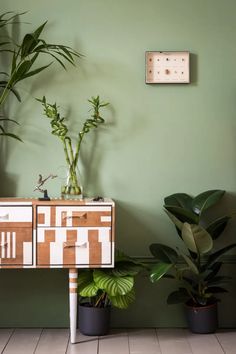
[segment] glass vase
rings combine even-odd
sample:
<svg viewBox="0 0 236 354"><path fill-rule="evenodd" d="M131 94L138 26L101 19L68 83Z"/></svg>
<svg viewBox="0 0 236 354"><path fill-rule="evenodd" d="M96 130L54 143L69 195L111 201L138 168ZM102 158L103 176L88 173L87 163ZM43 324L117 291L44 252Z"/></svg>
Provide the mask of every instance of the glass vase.
<svg viewBox="0 0 236 354"><path fill-rule="evenodd" d="M75 167L70 165L68 168L67 173L65 184L64 182L61 189L61 197L64 199L82 199L83 197L81 179L78 167L77 166Z"/></svg>

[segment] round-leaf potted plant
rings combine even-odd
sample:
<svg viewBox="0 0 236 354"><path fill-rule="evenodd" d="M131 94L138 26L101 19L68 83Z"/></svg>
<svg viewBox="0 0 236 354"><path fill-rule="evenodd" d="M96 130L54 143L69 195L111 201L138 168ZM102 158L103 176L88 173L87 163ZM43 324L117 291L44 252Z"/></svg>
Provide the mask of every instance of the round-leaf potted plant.
<svg viewBox="0 0 236 354"><path fill-rule="evenodd" d="M225 215L212 221L212 222L203 228L202 224L204 211L216 204L224 195L224 191L218 190L211 190L202 193L194 198L184 193L177 193L165 198L165 210L177 229L179 235L183 242L184 250L170 247L164 244L156 243L150 245L150 251L157 261L151 271L150 278L153 283L164 277L172 278L179 282L179 288L168 296L167 303L172 304L184 303L186 311L188 324L191 331L197 333L214 333L218 326L217 303L218 301L217 294L228 292L223 285L229 281L230 277L219 274L222 266L221 256L235 247L235 243L226 246L213 252L214 240L218 238L224 230L231 216Z"/></svg>
<svg viewBox="0 0 236 354"><path fill-rule="evenodd" d="M93 268L82 271L78 279L79 309L79 323L78 325L81 333L92 336L93 335L104 335L108 333L110 326L110 311L112 306L122 309L126 309L135 299L135 292L134 287L135 281L135 277L144 267L144 265L133 260L119 251L117 250L115 266L113 269L99 269Z"/></svg>

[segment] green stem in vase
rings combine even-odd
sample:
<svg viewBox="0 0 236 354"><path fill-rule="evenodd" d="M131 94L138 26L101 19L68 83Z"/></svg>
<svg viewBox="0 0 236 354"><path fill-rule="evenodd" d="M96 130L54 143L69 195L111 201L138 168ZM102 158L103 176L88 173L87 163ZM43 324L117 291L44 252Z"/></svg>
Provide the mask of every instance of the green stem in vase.
<svg viewBox="0 0 236 354"><path fill-rule="evenodd" d="M71 138L68 135L68 129L65 123L65 117L61 117L60 113L59 113L57 104L51 104L47 102L45 96L41 99L36 99L41 102L44 108L44 114L51 120L50 122L52 130L51 133L59 137L63 143L63 147L65 155L66 162L69 170L69 174L68 181L67 185L63 187L62 192L64 194L79 195L83 194L81 188L78 182L78 177L77 168L81 145L84 135L88 133L92 128L97 128L100 124L106 122L100 115L100 108L107 106L109 103L100 102L99 96L95 97L92 97L89 101L92 105L93 112L90 118L85 121L82 129L79 133L75 152L73 151Z"/></svg>

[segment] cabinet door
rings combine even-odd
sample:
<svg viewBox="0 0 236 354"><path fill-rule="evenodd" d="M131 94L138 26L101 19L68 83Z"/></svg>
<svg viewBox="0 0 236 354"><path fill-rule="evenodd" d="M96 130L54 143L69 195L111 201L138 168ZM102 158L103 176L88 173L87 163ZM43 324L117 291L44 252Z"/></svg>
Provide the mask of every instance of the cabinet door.
<svg viewBox="0 0 236 354"><path fill-rule="evenodd" d="M33 252L32 245L32 228L28 228L12 227L4 228L0 227L0 267L9 267L14 266L19 267L32 265L33 258L32 253Z"/></svg>
<svg viewBox="0 0 236 354"><path fill-rule="evenodd" d="M108 266L108 267L112 265L112 252L111 231L111 227L101 228L86 227L74 228L61 228L37 228L37 266L49 266L54 267L58 266L63 267L75 266L82 267L90 266L95 267Z"/></svg>
<svg viewBox="0 0 236 354"><path fill-rule="evenodd" d="M73 266L80 267L112 267L113 263L113 255L114 243L112 239L112 205L57 205L55 206L37 206L37 247L36 258L37 266L64 267L69 267Z"/></svg>
<svg viewBox="0 0 236 354"><path fill-rule="evenodd" d="M19 267L28 266L32 265L33 261L32 222L32 206L14 205L8 205L6 206L0 206L0 267L3 268Z"/></svg>
<svg viewBox="0 0 236 354"><path fill-rule="evenodd" d="M111 227L112 209L111 205L77 205L73 206L69 205L62 205L58 206L37 206L37 227L88 227Z"/></svg>

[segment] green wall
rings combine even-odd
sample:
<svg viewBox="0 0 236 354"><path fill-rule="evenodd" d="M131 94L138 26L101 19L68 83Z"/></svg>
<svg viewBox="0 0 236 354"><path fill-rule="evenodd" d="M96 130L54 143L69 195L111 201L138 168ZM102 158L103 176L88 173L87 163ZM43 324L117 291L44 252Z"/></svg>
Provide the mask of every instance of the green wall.
<svg viewBox="0 0 236 354"><path fill-rule="evenodd" d="M21 24L19 36L48 20L46 35L48 40L69 45L85 55L76 68L69 67L65 73L57 64L38 76L18 85L24 101L19 105L12 97L7 108L10 116L16 118L22 125L13 131L22 135L24 145L13 141L1 141L1 195L33 197L39 196L33 190L39 174L58 173L60 166L64 165L64 155L59 141L49 133L48 121L42 115L41 105L33 99L45 95L49 101L58 103L66 115L68 113L74 132L78 130L81 123L88 114L87 98L98 94L111 105L104 112L107 123L102 129L87 136L81 152L81 169L85 194L89 196L100 195L112 197L117 205L117 219L116 228L117 246L132 256L149 257L148 245L153 242L176 243L176 233L162 209L164 196L177 192L196 194L208 189L225 189L228 193L224 199L223 208L215 208L216 214L236 210L235 192L236 188L236 105L235 101L236 81L235 53L236 24L235 20L236 2L232 0L82 0L58 1L1 0L1 10L30 11L24 17L29 24ZM68 326L67 272L55 270L19 271L0 271L0 326ZM171 284L164 281L155 286L149 284L147 279L139 278L137 290L137 301L127 312L113 311L113 326L181 326L185 324L181 307L169 307L164 303ZM191 85L145 85L145 50L189 50L191 54ZM219 322L223 326L236 326L236 316L230 309L236 290L236 279L230 293L223 298ZM232 221L224 235L225 245L235 240L235 222ZM59 196L61 180L57 179L47 185L52 196ZM235 269L235 257L225 257L225 269L232 275Z"/></svg>

